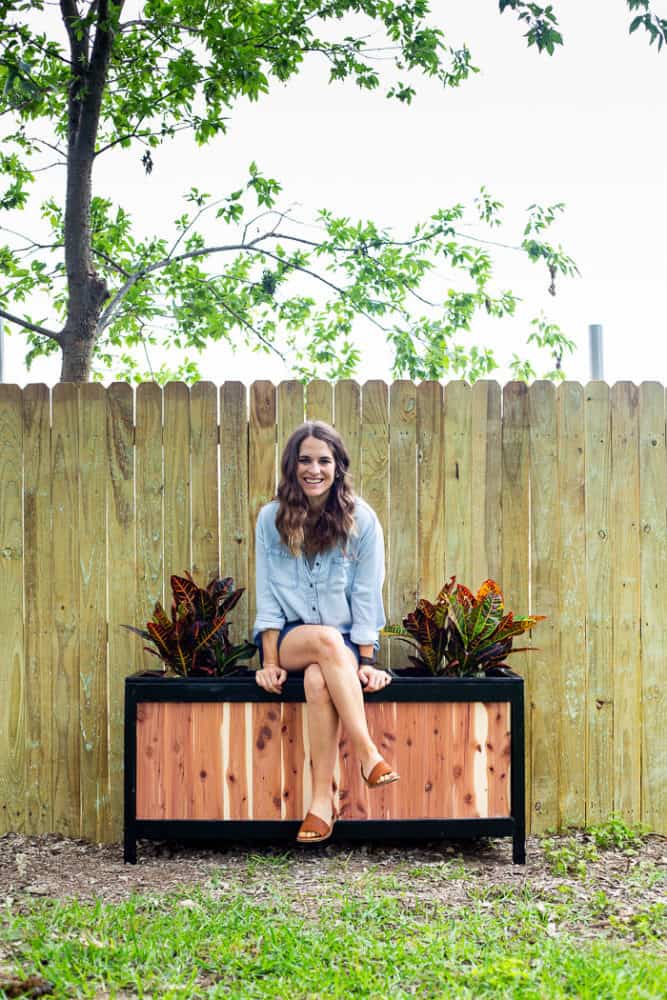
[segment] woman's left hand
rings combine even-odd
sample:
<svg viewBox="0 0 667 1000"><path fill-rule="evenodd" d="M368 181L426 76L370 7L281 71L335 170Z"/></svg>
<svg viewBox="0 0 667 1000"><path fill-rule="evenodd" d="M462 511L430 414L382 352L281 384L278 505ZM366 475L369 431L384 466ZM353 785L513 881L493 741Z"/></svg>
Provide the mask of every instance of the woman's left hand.
<svg viewBox="0 0 667 1000"><path fill-rule="evenodd" d="M358 671L358 676L363 688L368 692L380 690L388 685L391 681L391 676L387 671L363 664Z"/></svg>

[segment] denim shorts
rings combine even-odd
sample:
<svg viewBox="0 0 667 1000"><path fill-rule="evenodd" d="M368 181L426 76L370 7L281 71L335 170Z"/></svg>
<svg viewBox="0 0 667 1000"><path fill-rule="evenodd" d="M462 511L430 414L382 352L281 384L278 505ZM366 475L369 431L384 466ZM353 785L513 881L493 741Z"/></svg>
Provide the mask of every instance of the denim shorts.
<svg viewBox="0 0 667 1000"><path fill-rule="evenodd" d="M288 633L293 629L304 624L303 620L296 620L286 623L282 628L278 637L278 651L283 640ZM346 647L354 653L358 664L360 655L359 646L350 640L350 634L341 632L342 637ZM254 635L254 642L257 643L260 662L260 668L263 667L263 656L261 638L261 632Z"/></svg>

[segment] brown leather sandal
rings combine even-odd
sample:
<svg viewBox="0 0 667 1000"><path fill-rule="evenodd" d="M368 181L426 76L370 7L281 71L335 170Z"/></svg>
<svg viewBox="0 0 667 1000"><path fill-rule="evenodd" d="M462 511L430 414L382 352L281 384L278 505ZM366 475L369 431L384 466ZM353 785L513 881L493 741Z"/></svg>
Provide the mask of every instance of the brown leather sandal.
<svg viewBox="0 0 667 1000"><path fill-rule="evenodd" d="M373 768L367 778L363 772L363 766L361 769L361 774L362 778L368 787L375 788L389 784L399 780L400 775L394 771L384 760L380 760Z"/></svg>
<svg viewBox="0 0 667 1000"><path fill-rule="evenodd" d="M322 818L311 812L308 812L299 829L296 839L298 843L305 844L309 844L322 843L330 838L338 815L335 808L332 813L331 825L327 824Z"/></svg>

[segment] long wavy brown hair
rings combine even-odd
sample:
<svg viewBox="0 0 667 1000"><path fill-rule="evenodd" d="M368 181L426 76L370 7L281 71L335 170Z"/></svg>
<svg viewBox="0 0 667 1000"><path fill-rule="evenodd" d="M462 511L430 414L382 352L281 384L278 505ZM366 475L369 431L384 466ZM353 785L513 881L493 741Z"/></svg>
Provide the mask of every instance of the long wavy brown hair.
<svg viewBox="0 0 667 1000"><path fill-rule="evenodd" d="M308 554L326 551L340 542L344 550L354 527L354 516L355 496L352 486L352 478L349 472L350 458L342 438L334 428L324 421L306 421L294 431L286 443L281 460L281 477L276 497L280 504L276 519L276 526L283 542L296 557L302 552ZM301 442L311 436L327 444L333 455L335 466L334 480L323 509L316 514L312 513L307 499L298 481L297 472Z"/></svg>

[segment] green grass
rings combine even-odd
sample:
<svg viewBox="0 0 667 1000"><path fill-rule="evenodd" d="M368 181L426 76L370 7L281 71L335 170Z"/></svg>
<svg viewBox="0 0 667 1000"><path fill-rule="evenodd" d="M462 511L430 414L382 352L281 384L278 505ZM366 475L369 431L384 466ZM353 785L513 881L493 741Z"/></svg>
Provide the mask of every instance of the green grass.
<svg viewBox="0 0 667 1000"><path fill-rule="evenodd" d="M430 998L552 1000L575 997L584 1000L637 1000L667 996L667 968L658 951L665 928L665 907L657 904L624 916L602 892L584 903L567 891L550 898L526 885L473 886L460 907L414 897L378 871L365 872L361 880L324 881L321 891L306 896L291 884L289 861L255 856L247 859L254 876L252 895L214 878L207 887L159 898L134 897L117 905L71 901L21 900L22 910L0 909L0 947L16 973L39 973L55 984L54 997L70 1000L77 997L206 998L306 1000ZM595 941L582 940L581 928L593 919L604 921L605 930ZM255 892L264 875L264 892Z"/></svg>

